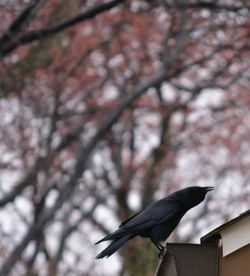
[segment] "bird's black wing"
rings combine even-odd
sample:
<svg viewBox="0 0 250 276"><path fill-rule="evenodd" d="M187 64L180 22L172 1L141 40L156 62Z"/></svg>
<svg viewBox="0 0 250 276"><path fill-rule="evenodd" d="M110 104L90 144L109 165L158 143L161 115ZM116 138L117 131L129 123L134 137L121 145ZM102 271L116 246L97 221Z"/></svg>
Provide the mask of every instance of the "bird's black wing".
<svg viewBox="0 0 250 276"><path fill-rule="evenodd" d="M134 218L142 212L144 211L141 211L133 215L127 219L122 222L119 226L120 227L124 225Z"/></svg>
<svg viewBox="0 0 250 276"><path fill-rule="evenodd" d="M180 210L179 205L174 202L170 201L166 203L166 201L158 201L147 208L141 212L135 215L122 223L120 227L121 228L130 232L130 231L135 232L143 230L154 226L158 224L163 223L175 216Z"/></svg>

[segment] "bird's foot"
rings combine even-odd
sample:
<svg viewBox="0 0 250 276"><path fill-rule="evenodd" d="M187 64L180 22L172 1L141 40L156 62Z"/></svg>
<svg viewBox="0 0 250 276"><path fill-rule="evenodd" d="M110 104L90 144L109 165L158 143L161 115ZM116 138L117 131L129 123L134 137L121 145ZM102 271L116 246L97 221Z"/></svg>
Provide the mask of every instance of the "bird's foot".
<svg viewBox="0 0 250 276"><path fill-rule="evenodd" d="M158 254L158 258L161 259L163 259L164 253L165 251L163 247L159 252Z"/></svg>

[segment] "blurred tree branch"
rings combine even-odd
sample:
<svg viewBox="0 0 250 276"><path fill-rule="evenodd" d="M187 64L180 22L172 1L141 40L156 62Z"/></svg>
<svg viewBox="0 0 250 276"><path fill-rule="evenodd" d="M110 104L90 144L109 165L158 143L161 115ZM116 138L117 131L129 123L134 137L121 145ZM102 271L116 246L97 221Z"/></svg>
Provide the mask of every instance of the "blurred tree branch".
<svg viewBox="0 0 250 276"><path fill-rule="evenodd" d="M65 29L85 21L93 18L98 15L111 9L124 1L125 0L114 0L109 2L101 4L89 9L86 11L72 18L65 20L61 22L55 23L50 26L40 29L32 31L27 31L26 33L22 33L18 34L19 26L23 24L28 18L31 12L34 8L40 1L35 1L28 5L24 10L14 21L10 26L8 30L0 39L0 51L1 57L6 55L21 45L33 42L33 41L38 40L44 39ZM15 35L13 38L13 34Z"/></svg>

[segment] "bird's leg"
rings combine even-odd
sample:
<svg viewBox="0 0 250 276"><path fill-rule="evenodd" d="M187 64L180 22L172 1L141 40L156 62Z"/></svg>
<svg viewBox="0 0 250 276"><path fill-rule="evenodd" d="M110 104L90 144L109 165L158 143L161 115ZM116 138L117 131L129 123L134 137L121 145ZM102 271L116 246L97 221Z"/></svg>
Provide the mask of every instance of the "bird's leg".
<svg viewBox="0 0 250 276"><path fill-rule="evenodd" d="M164 255L165 247L159 243L158 242L154 242L153 240L153 242L159 251L158 256L161 260L162 259Z"/></svg>
<svg viewBox="0 0 250 276"><path fill-rule="evenodd" d="M161 260L162 259L164 255L165 249L165 247L160 244L159 243L160 247L160 250L158 256Z"/></svg>

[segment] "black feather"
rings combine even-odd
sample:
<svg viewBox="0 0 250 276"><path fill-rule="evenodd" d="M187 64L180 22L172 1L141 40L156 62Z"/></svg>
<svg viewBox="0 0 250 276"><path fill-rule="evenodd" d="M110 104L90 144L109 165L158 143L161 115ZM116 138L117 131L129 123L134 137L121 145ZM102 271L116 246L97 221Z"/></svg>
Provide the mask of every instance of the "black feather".
<svg viewBox="0 0 250 276"><path fill-rule="evenodd" d="M108 258L110 256L115 252L126 242L130 239L131 235L127 234L128 235L123 236L120 238L115 240L105 249L98 255L97 254L96 259L100 259L106 257Z"/></svg>

